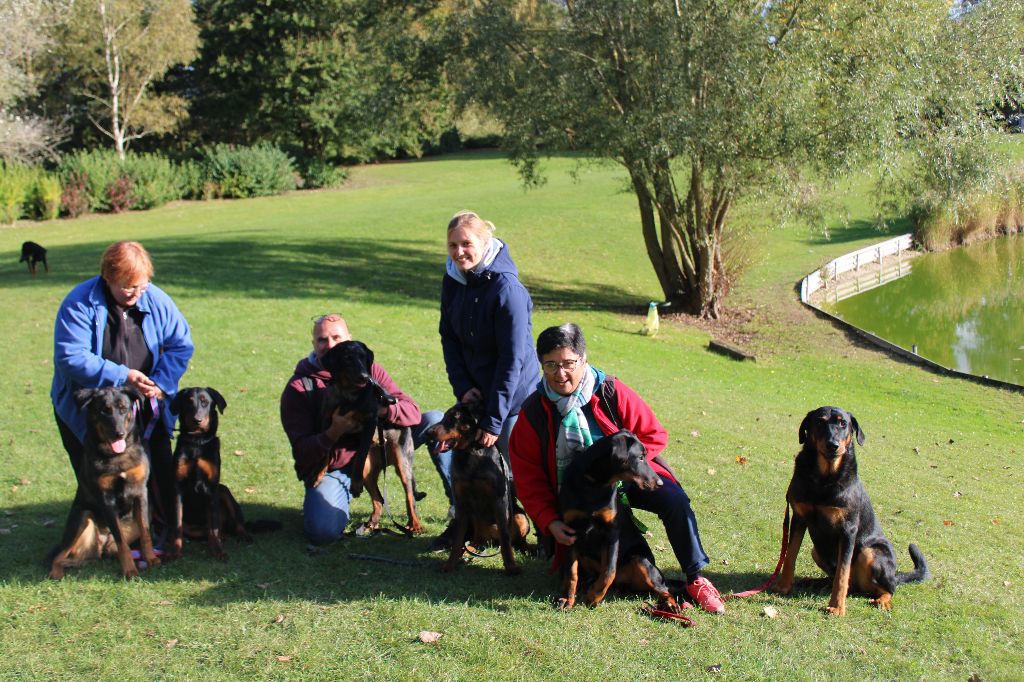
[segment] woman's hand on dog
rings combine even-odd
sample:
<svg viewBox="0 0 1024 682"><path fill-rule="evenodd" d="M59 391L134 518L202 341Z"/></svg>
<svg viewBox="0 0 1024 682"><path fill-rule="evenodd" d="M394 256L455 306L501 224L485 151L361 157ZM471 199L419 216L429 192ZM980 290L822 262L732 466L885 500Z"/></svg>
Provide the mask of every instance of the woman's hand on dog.
<svg viewBox="0 0 1024 682"><path fill-rule="evenodd" d="M549 524L547 530L555 539L560 544L568 546L575 542L575 533L570 526L560 520L555 520Z"/></svg>
<svg viewBox="0 0 1024 682"><path fill-rule="evenodd" d="M162 390L146 375L142 372L134 369L129 369L125 384L126 387L147 398L155 398L159 400L166 397Z"/></svg>

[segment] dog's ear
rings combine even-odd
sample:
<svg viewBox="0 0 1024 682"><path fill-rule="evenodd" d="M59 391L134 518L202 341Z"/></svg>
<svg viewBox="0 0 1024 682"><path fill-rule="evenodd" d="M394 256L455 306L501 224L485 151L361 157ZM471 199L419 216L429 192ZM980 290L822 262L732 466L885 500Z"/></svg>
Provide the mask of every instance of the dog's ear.
<svg viewBox="0 0 1024 682"><path fill-rule="evenodd" d="M177 416L180 412L187 394L187 389L178 392L170 402L169 407L170 414Z"/></svg>
<svg viewBox="0 0 1024 682"><path fill-rule="evenodd" d="M214 389L210 387L206 387L205 390L210 395L218 409L222 414L226 407L226 401L220 393Z"/></svg>
<svg viewBox="0 0 1024 682"><path fill-rule="evenodd" d="M77 405L81 408L86 407L89 403L95 397L96 389L90 388L78 389L73 393L73 397Z"/></svg>
<svg viewBox="0 0 1024 682"><path fill-rule="evenodd" d="M857 440L858 445L863 445L866 437L864 433L861 429L857 420L852 413L849 413L850 419L851 428L855 435Z"/></svg>
<svg viewBox="0 0 1024 682"><path fill-rule="evenodd" d="M373 351L365 343L357 342L364 352L365 350L366 356L367 371L370 371L370 367L373 365L375 356Z"/></svg>
<svg viewBox="0 0 1024 682"><path fill-rule="evenodd" d="M803 444L807 438L807 434L819 410L809 411L801 423L799 430L799 444Z"/></svg>

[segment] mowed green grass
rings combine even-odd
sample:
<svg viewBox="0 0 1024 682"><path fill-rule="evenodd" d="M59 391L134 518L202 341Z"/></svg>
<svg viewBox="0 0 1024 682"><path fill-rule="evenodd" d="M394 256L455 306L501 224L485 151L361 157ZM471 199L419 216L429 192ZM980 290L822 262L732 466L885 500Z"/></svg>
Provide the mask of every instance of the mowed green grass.
<svg viewBox="0 0 1024 682"><path fill-rule="evenodd" d="M889 236L870 229L866 186L852 186L849 221L836 219L830 241L806 227L772 225L756 206L740 212L755 238L755 259L731 301L753 309L755 362L741 363L707 352L708 333L666 320L655 339L638 335L647 301L660 293L641 245L635 202L615 166L585 165L572 181L573 160L553 161L546 186L526 193L512 168L496 155L479 154L359 168L347 189L247 201L174 204L152 212L17 226L0 230L0 619L0 679L560 679L968 679L1021 679L1024 534L1021 522L1024 397L930 373L863 346L799 305L795 282L830 258ZM506 578L496 557L475 561L452 576L437 572L442 556L425 552L429 538L442 530L447 507L438 478L425 454L416 460L426 537L347 539L310 556L301 531L301 493L278 417L278 396L297 360L309 351L310 316L340 310L401 386L425 408L445 408L452 402L436 332L447 218L467 207L495 221L535 299L534 330L571 320L584 327L593 363L623 378L644 396L670 431L669 458L692 498L711 565L706 572L725 593L760 584L775 566L798 426L806 411L827 403L851 409L868 436L858 453L860 472L904 571L911 568L905 545L917 542L931 563L932 581L901 587L888 614L853 596L845 619L824 615L828 591L806 586L789 599L766 595L730 602L724 617L692 612L696 629L650 620L639 613L640 597L616 595L594 610L554 611L549 603L558 586L542 561L524 556L525 574ZM189 544L183 559L125 583L112 560L75 570L61 583L46 580L42 557L58 538L75 488L72 473L55 428L49 398L54 313L71 285L96 273L103 247L121 238L139 239L153 252L157 283L171 293L192 326L197 351L181 385L214 386L229 402L221 424L224 478L251 518L277 518L285 527L247 546L231 539L227 564L209 559L201 545ZM48 247L52 273L29 277L16 257L26 238ZM657 520L644 512L659 563L671 577L680 571ZM797 574L819 577L805 542ZM416 562L414 566L357 560L352 553ZM435 645L418 642L421 629L444 634ZM353 505L357 522L369 511L365 495Z"/></svg>

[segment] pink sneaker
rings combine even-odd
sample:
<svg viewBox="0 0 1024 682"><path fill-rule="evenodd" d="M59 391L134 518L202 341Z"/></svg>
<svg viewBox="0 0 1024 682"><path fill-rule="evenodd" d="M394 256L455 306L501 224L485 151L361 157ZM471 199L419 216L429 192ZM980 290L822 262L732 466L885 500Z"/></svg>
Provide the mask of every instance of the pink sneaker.
<svg viewBox="0 0 1024 682"><path fill-rule="evenodd" d="M686 593L703 609L711 613L719 614L724 613L725 608L719 592L707 578L702 576L693 582L686 585Z"/></svg>

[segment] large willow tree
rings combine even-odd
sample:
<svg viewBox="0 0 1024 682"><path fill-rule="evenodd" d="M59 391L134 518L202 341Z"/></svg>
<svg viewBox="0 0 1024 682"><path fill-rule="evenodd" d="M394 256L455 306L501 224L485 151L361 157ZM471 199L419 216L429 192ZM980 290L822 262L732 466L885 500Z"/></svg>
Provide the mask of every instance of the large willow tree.
<svg viewBox="0 0 1024 682"><path fill-rule="evenodd" d="M982 2L963 14L951 13L949 0L861 0L852 3L827 0L571 0L563 3L527 3L510 0L468 1L455 16L460 59L450 69L465 102L479 102L494 111L506 128L506 141L527 181L536 181L538 152L572 150L616 160L626 169L637 200L642 239L666 298L679 308L703 317L717 318L729 281L729 264L723 256L723 238L738 197L754 191L792 189L812 178L830 178L874 161L894 166L903 147L943 136L939 150L980 140L988 124L980 111L1008 90L1020 68L1021 1Z"/></svg>

